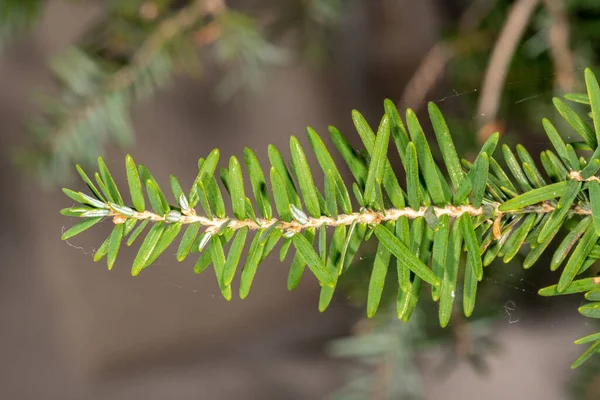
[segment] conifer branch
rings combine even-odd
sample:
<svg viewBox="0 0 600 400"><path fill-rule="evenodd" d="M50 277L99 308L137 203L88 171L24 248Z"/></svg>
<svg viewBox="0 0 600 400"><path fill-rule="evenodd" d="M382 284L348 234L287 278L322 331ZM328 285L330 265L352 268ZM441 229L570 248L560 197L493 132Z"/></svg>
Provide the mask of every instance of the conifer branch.
<svg viewBox="0 0 600 400"><path fill-rule="evenodd" d="M590 106L593 128L561 99L553 100L558 110L583 142L565 143L552 123L544 118L543 126L554 149L541 152L540 159L545 175L523 145L516 145L516 156L506 143L502 148L506 170L493 158L500 136L496 133L487 139L473 163L459 159L445 119L436 104L429 103L429 115L448 176L447 180L434 156L421 124L412 109L406 110L406 126L392 100L384 101L385 113L375 134L360 112L353 111L352 119L366 151L356 152L343 134L330 126L330 139L355 179L351 186L345 181L322 138L311 128L306 129L311 149L323 173L318 177L309 167L305 151L296 137L290 138L290 162L288 166L278 149L269 145L269 185L256 154L246 147L243 158L253 195L247 194L240 161L234 155L218 174L228 196L224 196L215 176L220 155L218 148L198 161L198 173L188 194L184 193L177 179L171 175L170 186L178 205L172 206L149 170L126 156L127 181L132 205L126 205L104 161L100 157L94 183L78 165L77 170L93 195L62 189L77 205L62 210L62 214L83 219L63 234L65 240L112 216L113 230L94 256L95 261L105 257L111 270L124 237L131 246L147 225L151 225L131 266L134 277L150 265L176 240L184 224L186 228L176 254L180 262L192 253L200 253L193 271L200 273L212 263L222 294L228 300L232 298L232 284L247 241L251 241L241 275L239 292L241 299L247 297L258 267L281 241L280 260L284 260L292 245L295 250L288 279L288 289L296 288L307 265L322 287L318 310L324 311L330 303L340 276L353 266L353 259L361 244L374 235L378 244L367 294L367 316L372 317L379 307L387 274L396 272L398 285L397 316L406 322L412 315L425 283L430 284L432 300L439 302L439 323L446 327L455 307L457 289L462 291L462 311L468 318L474 312L478 286L484 276L484 268L500 257L505 263L526 252L522 267L530 268L548 248L554 248L550 269L554 271L565 264L557 284L538 291L542 297L585 292L590 302L578 310L585 316L600 318L600 278L584 276L600 255L600 149L600 85L590 69L585 70L587 93L565 96ZM392 141L404 166L404 177L393 170L387 155ZM578 366L600 348L600 334L579 341L595 343L573 366ZM230 199L233 216L226 215L225 198ZM550 246L563 230L567 233L557 246ZM323 194L315 184L318 178L324 179ZM459 274L465 278L461 288L457 282ZM395 259L396 269L389 267Z"/></svg>

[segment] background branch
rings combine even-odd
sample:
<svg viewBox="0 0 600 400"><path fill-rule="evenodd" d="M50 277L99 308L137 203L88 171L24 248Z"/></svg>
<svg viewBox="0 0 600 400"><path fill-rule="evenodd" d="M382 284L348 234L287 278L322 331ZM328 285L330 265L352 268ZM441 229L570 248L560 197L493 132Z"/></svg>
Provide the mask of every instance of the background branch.
<svg viewBox="0 0 600 400"><path fill-rule="evenodd" d="M474 0L468 8L463 12L458 25L458 36L452 40L444 39L439 41L429 50L412 76L403 92L401 103L405 106L418 110L424 105L426 97L442 76L448 63L455 57L459 55L466 50L469 46L461 46L461 42L471 33L476 30L483 20L490 12L496 4L497 0Z"/></svg>
<svg viewBox="0 0 600 400"><path fill-rule="evenodd" d="M574 58L569 45L570 37L570 30L567 16L563 0L542 0L550 18L550 25L548 34L548 38L550 45L550 50L555 68L556 73L555 84L563 93L572 90L574 79Z"/></svg>
<svg viewBox="0 0 600 400"><path fill-rule="evenodd" d="M78 109L72 112L71 117L58 127L55 134L51 136L56 151L64 145L63 140L68 139L72 131L81 121L86 119L105 103L111 94L125 90L131 87L141 72L147 69L155 58L172 38L178 34L188 29L196 23L200 17L209 13L219 13L225 10L223 3L219 1L207 1L197 0L173 16L161 22L157 29L146 40L132 58L132 62L118 70L108 81L98 96L90 99L89 103L83 105Z"/></svg>
<svg viewBox="0 0 600 400"><path fill-rule="evenodd" d="M494 48L486 72L481 91L480 98L477 110L477 116L484 130L486 124L495 124L498 110L500 103L502 91L510 63L515 51L535 9L540 0L519 0L513 5L511 9Z"/></svg>

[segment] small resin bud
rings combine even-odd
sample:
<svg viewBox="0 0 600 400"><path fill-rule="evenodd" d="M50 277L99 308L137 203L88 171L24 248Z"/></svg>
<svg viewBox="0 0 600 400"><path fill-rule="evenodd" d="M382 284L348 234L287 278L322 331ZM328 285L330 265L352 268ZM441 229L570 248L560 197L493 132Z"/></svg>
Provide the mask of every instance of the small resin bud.
<svg viewBox="0 0 600 400"><path fill-rule="evenodd" d="M290 211L292 215L293 218L299 223L303 225L304 225L308 223L308 217L303 211L298 208L293 204L291 204L290 207Z"/></svg>
<svg viewBox="0 0 600 400"><path fill-rule="evenodd" d="M283 232L283 236L286 238L291 238L297 233L294 231L290 230Z"/></svg>
<svg viewBox="0 0 600 400"><path fill-rule="evenodd" d="M482 208L482 215L486 218L490 218L494 216L495 210L493 206L489 204L484 204Z"/></svg>
<svg viewBox="0 0 600 400"><path fill-rule="evenodd" d="M165 218L166 222L170 223L174 223L179 221L181 217L181 213L179 211L175 210L170 210L165 216Z"/></svg>

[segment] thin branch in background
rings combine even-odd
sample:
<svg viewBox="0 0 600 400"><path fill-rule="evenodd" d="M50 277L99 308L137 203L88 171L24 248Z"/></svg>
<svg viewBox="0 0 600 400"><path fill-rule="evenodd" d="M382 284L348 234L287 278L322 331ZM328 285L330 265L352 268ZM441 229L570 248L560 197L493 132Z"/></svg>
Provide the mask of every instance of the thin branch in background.
<svg viewBox="0 0 600 400"><path fill-rule="evenodd" d="M454 48L444 41L440 41L433 46L428 52L406 86L402 98L401 103L405 106L417 110L422 107L428 94L435 85L441 78L447 64L456 54Z"/></svg>
<svg viewBox="0 0 600 400"><path fill-rule="evenodd" d="M496 4L497 0L474 0L471 4L464 12L459 20L458 29L459 34L457 39L450 41L444 39L436 43L425 56L407 84L402 96L401 102L405 106L418 110L424 105L427 95L441 78L447 64L456 56L462 52L457 42L460 42L463 36L476 30L482 20L486 17Z"/></svg>
<svg viewBox="0 0 600 400"><path fill-rule="evenodd" d="M212 21L199 29L193 33L193 41L200 47L212 44L217 40L218 40L222 33L222 27L217 21Z"/></svg>
<svg viewBox="0 0 600 400"><path fill-rule="evenodd" d="M106 100L111 94L125 90L133 84L140 72L146 69L152 62L155 57L172 38L181 32L187 30L193 25L204 15L224 11L224 5L222 1L196 1L189 6L179 11L176 15L161 22L159 26L146 40L134 55L131 63L118 70L105 85L104 89L100 91L100 95L93 97L90 101L71 113L71 117L58 127L54 135L49 136L56 152L63 144L63 140L68 140L72 132L80 122L89 118Z"/></svg>
<svg viewBox="0 0 600 400"><path fill-rule="evenodd" d="M475 31L496 5L499 0L473 0L470 6L464 11L459 20L458 27L460 33L467 33Z"/></svg>
<svg viewBox="0 0 600 400"><path fill-rule="evenodd" d="M477 117L481 127L480 132L491 132L488 126L498 126L496 120L501 98L502 91L510 63L533 13L539 3L539 0L519 0L512 7L501 31L498 39L492 52L485 75L481 91L477 112ZM481 138L487 135L477 135Z"/></svg>
<svg viewBox="0 0 600 400"><path fill-rule="evenodd" d="M227 8L224 0L194 0L181 9L169 11L151 0L129 10L118 10L106 20L108 28L102 28L100 43L91 37L91 43L72 46L52 61L53 72L63 87L60 96L44 97L43 108L30 127L33 144L16 155L16 161L36 174L44 184L54 184L69 176L70 165L75 162L85 165L91 164L112 138L121 147L130 146L134 136L129 110L134 102L144 100L172 82L175 74L182 70L191 76L198 75L205 60L196 54L199 47L211 47L212 58L224 73L215 91L220 100L229 100L237 92L244 89L258 89L264 81L267 66L284 64L289 58L287 51L267 41L257 20L248 14ZM136 21L155 21L148 25L142 35L136 35L132 44L127 44L126 37L138 28ZM113 27L110 18L123 19L123 26ZM114 51L115 44L120 50Z"/></svg>
<svg viewBox="0 0 600 400"><path fill-rule="evenodd" d="M568 19L563 0L544 0L544 5L550 17L550 25L548 34L548 38L550 45L550 49L556 73L555 84L560 91L565 92L572 90L574 79L574 58L571 50L569 46L570 36L570 31Z"/></svg>
<svg viewBox="0 0 600 400"><path fill-rule="evenodd" d="M130 145L134 137L128 110L133 102L147 98L158 89L168 85L177 67L190 68L194 60L182 54L194 54L195 46L201 44L209 45L220 37L220 32L204 32L203 42L198 43L196 35L204 17L211 16L217 19L229 12L223 0L195 0L185 7L165 16L154 24L151 31L145 34L140 45L116 70L109 68L94 56L78 46L72 46L52 62L54 73L64 87L60 96L48 97L39 116L31 124L32 145L16 153L15 160L36 174L45 185L52 184L65 178L73 161L87 166L96 158L111 137L121 146ZM151 1L142 5L137 12L145 22L158 18L160 12ZM214 31L212 22L203 25Z"/></svg>

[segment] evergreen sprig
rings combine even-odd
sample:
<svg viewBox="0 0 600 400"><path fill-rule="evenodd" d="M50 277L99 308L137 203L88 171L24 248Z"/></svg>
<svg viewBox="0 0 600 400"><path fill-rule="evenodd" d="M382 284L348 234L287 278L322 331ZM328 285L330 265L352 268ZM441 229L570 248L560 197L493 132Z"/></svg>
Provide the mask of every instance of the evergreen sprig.
<svg viewBox="0 0 600 400"><path fill-rule="evenodd" d="M318 308L323 312L331 301L339 277L352 267L353 259L361 244L374 236L378 242L367 295L367 316L372 317L378 309L387 273L398 275L397 317L406 321L412 316L424 284L429 283L433 300L439 302L439 321L442 328L448 324L455 303L459 275L463 275L462 306L465 316L473 314L479 282L483 279L485 269L496 257L508 262L529 247L522 266L530 269L562 229L568 232L555 248L550 267L553 271L564 265L557 284L540 290L539 295L548 296L585 292L588 303L578 310L587 317L600 318L600 277L583 277L600 255L600 179L595 175L600 168L600 88L592 71L585 70L587 93L565 97L590 106L591 126L560 98L554 101L558 111L580 137L581 142L565 143L550 120L544 119L542 124L554 149L540 153L543 175L524 146L516 145L516 155L507 144L501 147L507 168L502 168L494 156L499 139L497 132L486 141L473 163L459 159L445 119L436 104L429 103L429 115L449 179L445 178L440 164L435 160L421 124L412 110L406 110L406 126L392 101L384 101L385 112L376 134L358 111L352 113L353 121L366 152L355 152L342 132L330 126L330 138L355 180L351 185L345 181L322 138L311 128L306 129L311 149L321 168L324 192L316 188L316 175L309 166L306 153L296 136L290 139L291 162L287 165L278 148L269 145L270 168L265 172L253 151L246 147L243 160L249 177L252 194L246 192L241 162L234 155L218 173L230 200L233 216L226 215L225 197L215 176L219 159L218 148L197 163L199 172L189 193L185 193L173 175L169 181L176 205L172 205L148 169L127 156L126 169L132 206L126 205L102 158L98 159L99 171L94 174L95 184L78 165L77 170L94 195L63 189L77 205L62 210L63 215L79 217L83 220L65 232L62 239L71 238L110 216L116 226L93 257L96 261L105 257L111 270L124 238L131 246L146 227L150 227L133 262L132 275L136 275L155 261L186 227L177 251L177 260L182 261L191 253L200 253L193 271L200 273L212 263L223 297L232 299L232 283L245 248L250 247L241 274L239 296L247 297L258 267L281 241L280 258L283 262L293 245L296 251L292 258L287 288L296 288L307 265L322 287ZM404 189L387 156L391 138L404 166L406 181ZM575 343L594 343L572 366L577 367L600 348L600 333L580 339Z"/></svg>

